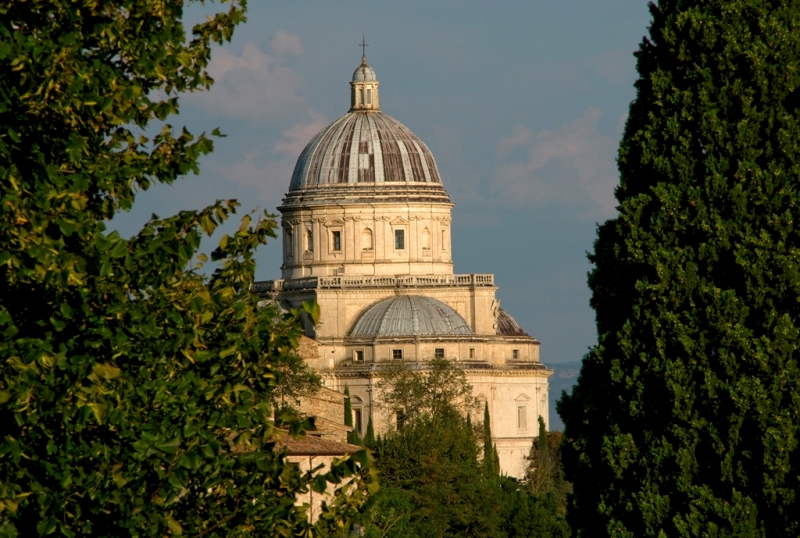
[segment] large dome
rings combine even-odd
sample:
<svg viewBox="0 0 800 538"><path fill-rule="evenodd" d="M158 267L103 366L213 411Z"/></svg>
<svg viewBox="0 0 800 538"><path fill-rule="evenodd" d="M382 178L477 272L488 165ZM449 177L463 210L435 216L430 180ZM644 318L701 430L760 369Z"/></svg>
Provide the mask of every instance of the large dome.
<svg viewBox="0 0 800 538"><path fill-rule="evenodd" d="M433 298L413 295L394 297L382 300L371 307L360 317L349 336L356 338L367 338L401 336L435 336L474 335L473 331L461 315L447 305Z"/></svg>
<svg viewBox="0 0 800 538"><path fill-rule="evenodd" d="M351 110L331 123L314 136L298 158L291 180L290 191L317 191L321 188L381 188L443 191L438 171L432 154L423 141L397 120L381 112L379 104L378 83L375 73L362 56L362 62L353 75L351 86Z"/></svg>
<svg viewBox="0 0 800 538"><path fill-rule="evenodd" d="M297 161L291 181L290 190L320 187L338 184L361 184L392 183L441 184L439 174L433 157L426 145L406 127L392 117L376 111L356 111L347 113L320 131L308 144Z"/></svg>

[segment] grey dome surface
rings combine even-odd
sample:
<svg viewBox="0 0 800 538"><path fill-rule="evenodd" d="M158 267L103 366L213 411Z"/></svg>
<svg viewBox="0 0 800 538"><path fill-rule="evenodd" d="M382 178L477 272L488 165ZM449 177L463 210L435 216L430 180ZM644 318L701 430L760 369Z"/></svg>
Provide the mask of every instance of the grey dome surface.
<svg viewBox="0 0 800 538"><path fill-rule="evenodd" d="M362 64L354 71L352 79L353 82L366 82L377 81L376 76L374 70L366 64L366 59L362 57Z"/></svg>
<svg viewBox="0 0 800 538"><path fill-rule="evenodd" d="M408 185L442 185L433 156L427 146L406 127L393 118L378 111L353 111L347 113L324 128L308 143L298 159L292 177L289 191L345 184L373 186L384 183L404 183Z"/></svg>
<svg viewBox="0 0 800 538"><path fill-rule="evenodd" d="M449 306L433 298L421 296L400 296L382 300L371 307L362 315L351 332L350 337L363 338L401 336L470 335L475 334L462 316Z"/></svg>

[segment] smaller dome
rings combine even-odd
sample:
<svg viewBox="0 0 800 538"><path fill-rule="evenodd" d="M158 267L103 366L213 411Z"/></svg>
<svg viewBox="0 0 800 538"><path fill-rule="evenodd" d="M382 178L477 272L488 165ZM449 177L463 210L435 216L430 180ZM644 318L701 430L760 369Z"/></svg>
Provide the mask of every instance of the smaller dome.
<svg viewBox="0 0 800 538"><path fill-rule="evenodd" d="M496 334L503 336L529 336L514 318L503 309L499 309L497 320L497 327Z"/></svg>
<svg viewBox="0 0 800 538"><path fill-rule="evenodd" d="M355 338L366 338L400 336L436 336L469 335L475 334L464 318L449 306L433 298L421 296L399 296L382 300L369 308L358 320L350 335Z"/></svg>
<svg viewBox="0 0 800 538"><path fill-rule="evenodd" d="M366 58L362 56L362 62L353 73L352 82L369 82L377 80L374 70L366 64Z"/></svg>

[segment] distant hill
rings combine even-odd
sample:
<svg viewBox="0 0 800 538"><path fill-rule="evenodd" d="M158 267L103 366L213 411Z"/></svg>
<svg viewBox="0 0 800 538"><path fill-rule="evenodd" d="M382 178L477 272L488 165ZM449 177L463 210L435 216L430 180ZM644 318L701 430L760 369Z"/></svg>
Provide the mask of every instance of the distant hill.
<svg viewBox="0 0 800 538"><path fill-rule="evenodd" d="M581 365L581 361L571 361L573 362L553 363L546 364L544 365L555 372L549 379L550 388L549 409L550 424L548 428L552 431L563 431L564 427L563 421L556 411L556 403L561 396L562 391L570 393L577 380Z"/></svg>

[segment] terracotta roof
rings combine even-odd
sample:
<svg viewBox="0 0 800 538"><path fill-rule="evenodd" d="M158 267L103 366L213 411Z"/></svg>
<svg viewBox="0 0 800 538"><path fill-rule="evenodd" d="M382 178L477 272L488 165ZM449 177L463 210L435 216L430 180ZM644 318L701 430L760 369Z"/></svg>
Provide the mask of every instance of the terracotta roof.
<svg viewBox="0 0 800 538"><path fill-rule="evenodd" d="M314 416L315 422L317 429L314 433L320 432L321 433L328 431L340 431L349 432L353 431L353 427L346 425L342 423L332 421L318 415Z"/></svg>
<svg viewBox="0 0 800 538"><path fill-rule="evenodd" d="M500 308L497 319L497 325L496 334L504 336L529 336L512 316L502 309Z"/></svg>
<svg viewBox="0 0 800 538"><path fill-rule="evenodd" d="M287 436L278 441L277 448L281 448L286 447L289 455L294 456L302 456L306 455L313 456L329 455L334 456L341 456L354 453L362 448L356 445L325 439L316 436L309 435L300 439L295 439Z"/></svg>

